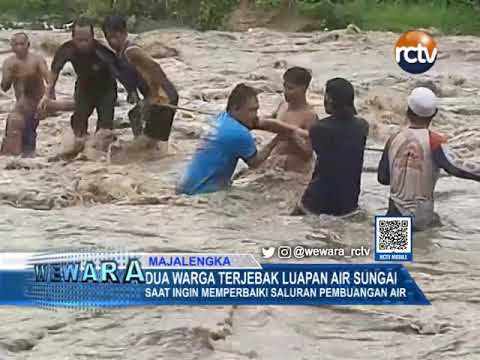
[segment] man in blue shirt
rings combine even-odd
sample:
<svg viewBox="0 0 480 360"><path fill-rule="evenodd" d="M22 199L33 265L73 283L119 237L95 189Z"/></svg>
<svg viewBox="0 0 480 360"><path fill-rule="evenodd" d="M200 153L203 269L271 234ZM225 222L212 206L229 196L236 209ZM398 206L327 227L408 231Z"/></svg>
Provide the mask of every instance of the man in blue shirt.
<svg viewBox="0 0 480 360"><path fill-rule="evenodd" d="M226 112L221 113L217 116L214 129L203 137L185 174L177 186L177 193L192 195L202 193L210 193L226 189L232 184L232 176L240 158L251 167L257 167L267 158L282 137L292 136L295 132L296 128L290 125L271 120L259 120L257 114L259 106L256 90L243 84L239 84L234 88L229 97ZM255 141L250 131L254 129L269 131L279 134L261 151L257 151Z"/></svg>

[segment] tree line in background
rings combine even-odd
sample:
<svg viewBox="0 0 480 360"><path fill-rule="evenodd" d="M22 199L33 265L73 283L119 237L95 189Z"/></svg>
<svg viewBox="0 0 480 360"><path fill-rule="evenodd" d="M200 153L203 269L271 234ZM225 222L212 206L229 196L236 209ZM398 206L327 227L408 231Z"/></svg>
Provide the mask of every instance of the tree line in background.
<svg viewBox="0 0 480 360"><path fill-rule="evenodd" d="M80 15L100 19L106 15L114 13L128 16L136 23L152 22L152 27L158 21L171 21L177 24L192 26L204 30L221 28L229 14L236 9L249 9L256 8L266 11L294 14L315 19L318 28L340 28L352 23L366 29L399 31L407 27L436 27L447 33L480 33L480 22L477 10L480 0L68 0L0 0L0 23L10 21L67 22Z"/></svg>

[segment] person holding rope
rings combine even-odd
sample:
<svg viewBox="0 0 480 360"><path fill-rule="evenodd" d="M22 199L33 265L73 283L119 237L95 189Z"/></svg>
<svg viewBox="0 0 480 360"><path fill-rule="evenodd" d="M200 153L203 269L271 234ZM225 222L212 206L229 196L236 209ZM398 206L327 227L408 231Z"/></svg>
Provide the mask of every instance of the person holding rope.
<svg viewBox="0 0 480 360"><path fill-rule="evenodd" d="M105 57L115 58L115 54L94 38L94 30L92 22L84 18L79 18L72 26L72 39L64 43L56 52L52 63L48 81L47 91L39 106L39 111L45 111L51 102L53 93L61 71L67 62L71 62L77 76L74 97L74 111L71 117L71 126L75 137L73 142L56 157L59 158L71 158L84 150L88 134L88 120L95 109L98 116L95 138L101 142L105 141L110 142L113 138L113 131L114 109L117 97L117 85L115 77L112 72L109 63L104 60ZM104 143L100 148L109 148Z"/></svg>
<svg viewBox="0 0 480 360"><path fill-rule="evenodd" d="M361 186L361 179L366 141L369 133L369 123L358 116L354 104L354 86L344 78L334 78L327 81L324 102L325 110L330 116L320 121L315 122L308 132L304 130L298 133L308 137L316 155L316 163L312 178L300 202L291 215L324 214L342 216L355 212L358 208L358 202Z"/></svg>
<svg viewBox="0 0 480 360"><path fill-rule="evenodd" d="M430 130L429 126L438 112L436 96L429 88L420 87L413 90L408 98L408 104L407 117L410 123L409 127L402 130L392 136L387 142L378 169L378 180L381 184L390 186L390 196L387 216L412 216L414 230L421 230L431 227L439 220L434 212L434 190L441 169L454 176L461 178L480 181L480 169L472 167L468 170L464 164L455 165L458 160L452 152L448 150L445 137Z"/></svg>
<svg viewBox="0 0 480 360"><path fill-rule="evenodd" d="M137 94L137 88L144 97L143 101L139 101L129 113L130 122L135 139L124 147L111 147L110 158L112 163L123 163L135 160L147 160L155 158L155 153L160 156L166 155L168 151L168 142L170 135L173 121L176 111L174 107L178 104L179 98L176 88L168 78L159 64L137 45L128 40L127 22L122 16L110 16L105 19L103 26L103 31L110 46L117 54L119 61L116 65L116 75L120 82L124 85L131 96ZM163 105L174 105L169 107Z"/></svg>
<svg viewBox="0 0 480 360"><path fill-rule="evenodd" d="M266 119L259 119L257 114L259 106L256 90L244 84L239 84L234 88L229 96L226 111L216 115L212 130L203 136L192 159L184 175L179 182L176 189L177 194L194 195L204 193L210 193L228 189L232 183L232 177L240 158L252 168L256 168L264 162L278 143L283 139L293 137L299 128L283 122ZM279 134L275 138L258 152L251 130L263 130Z"/></svg>

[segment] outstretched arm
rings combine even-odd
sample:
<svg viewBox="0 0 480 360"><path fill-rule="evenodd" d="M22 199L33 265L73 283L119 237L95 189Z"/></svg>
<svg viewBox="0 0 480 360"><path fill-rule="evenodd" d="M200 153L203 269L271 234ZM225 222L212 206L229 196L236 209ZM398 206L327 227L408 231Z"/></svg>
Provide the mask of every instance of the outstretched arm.
<svg viewBox="0 0 480 360"><path fill-rule="evenodd" d="M261 165L270 155L277 144L279 143L280 139L280 135L277 135L274 139L267 144L264 148L247 161L248 166L251 168L255 168Z"/></svg>
<svg viewBox="0 0 480 360"><path fill-rule="evenodd" d="M261 130L270 132L286 136L290 136L292 133L298 129L298 127L282 122L276 120L266 119L259 119L254 129L257 130Z"/></svg>
<svg viewBox="0 0 480 360"><path fill-rule="evenodd" d="M55 99L55 87L58 79L59 73L54 72L50 71L47 77L47 84L45 93L43 97L39 103L37 108L42 117L46 116L49 106L51 106L52 99Z"/></svg>
<svg viewBox="0 0 480 360"><path fill-rule="evenodd" d="M61 100L50 100L47 107L47 111L51 111L54 112L58 111L67 112L74 111L75 107L75 103L73 99L65 99Z"/></svg>
<svg viewBox="0 0 480 360"><path fill-rule="evenodd" d="M455 165L456 159L452 153L447 150L446 145L443 144L433 151L433 157L437 165L448 173L456 177L471 180L480 181L480 170L477 165L476 169L472 165L472 170L468 170L462 166L462 167Z"/></svg>
<svg viewBox="0 0 480 360"><path fill-rule="evenodd" d="M47 84L46 95L44 96L48 99L51 99L55 97L55 87L58 80L59 75L64 66L65 66L66 62L70 60L71 54L72 49L68 43L66 43L59 48L55 54L54 58L52 62L50 72L45 72L44 77L46 78Z"/></svg>

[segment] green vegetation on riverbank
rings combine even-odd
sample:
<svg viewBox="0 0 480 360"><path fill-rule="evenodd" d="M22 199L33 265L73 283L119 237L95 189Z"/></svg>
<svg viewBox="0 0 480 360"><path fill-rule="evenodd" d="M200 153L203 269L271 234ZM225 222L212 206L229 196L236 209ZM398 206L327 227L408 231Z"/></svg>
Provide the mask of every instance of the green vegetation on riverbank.
<svg viewBox="0 0 480 360"><path fill-rule="evenodd" d="M391 0L363 0L343 1L341 5L330 2L320 2L311 0L305 2L299 9L302 14L316 18L321 19L328 28L342 28L351 23L355 24L364 30L388 30L400 32L413 28L435 28L447 34L480 34L480 14L475 2L466 0L403 0L399 1Z"/></svg>
<svg viewBox="0 0 480 360"><path fill-rule="evenodd" d="M237 13L246 9L250 14L255 13L254 8L261 9L262 14L269 13L287 22L291 16L305 18L309 25L305 29L343 28L351 22L364 29L402 31L411 28L421 27L425 28L434 27L445 33L454 34L480 34L480 13L478 9L480 0L73 0L69 1L59 0L0 0L0 23L7 23L13 21L28 21L61 23L70 21L79 14L100 18L111 13L119 13L131 17L131 23L136 25L136 30L144 30L158 26L162 22L191 26L201 29L221 29L232 11L241 8ZM257 19L250 20L264 26L262 15ZM282 24L276 21L277 26Z"/></svg>

